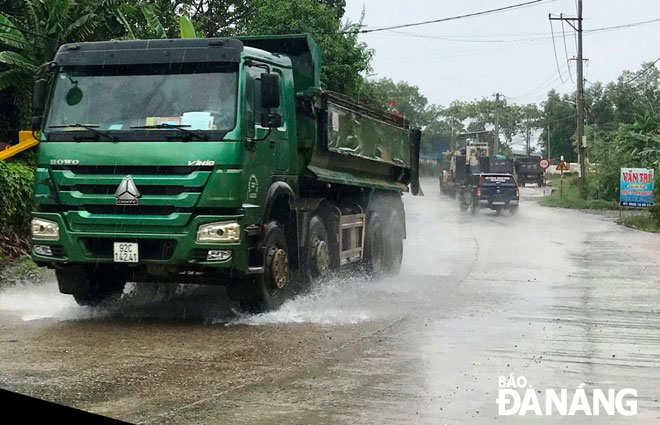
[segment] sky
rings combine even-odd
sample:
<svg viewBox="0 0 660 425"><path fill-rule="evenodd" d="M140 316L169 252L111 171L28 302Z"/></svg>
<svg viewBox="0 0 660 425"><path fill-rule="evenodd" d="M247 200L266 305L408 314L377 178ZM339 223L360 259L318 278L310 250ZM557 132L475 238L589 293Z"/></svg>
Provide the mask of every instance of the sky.
<svg viewBox="0 0 660 425"><path fill-rule="evenodd" d="M512 103L537 103L544 100L548 91L553 88L564 94L575 91L575 61L566 61L576 56L576 39L570 26L564 23L565 45L561 22L553 21L557 59L555 57L548 14L576 16L576 0L544 0L538 4L510 11L453 21L359 35L360 39L375 50L372 78L388 77L395 81L403 80L418 86L431 103L447 105L454 100L468 101L501 93ZM585 73L586 83L614 81L623 70L638 70L644 62L656 60L660 55L660 21L628 28L590 33L594 29L660 19L660 0L583 0L583 14ZM358 23L363 9L365 13L363 24L371 28L432 20L502 7L525 2L519 0L347 0L345 19ZM556 60L563 75L560 79ZM567 62L572 70L569 76Z"/></svg>

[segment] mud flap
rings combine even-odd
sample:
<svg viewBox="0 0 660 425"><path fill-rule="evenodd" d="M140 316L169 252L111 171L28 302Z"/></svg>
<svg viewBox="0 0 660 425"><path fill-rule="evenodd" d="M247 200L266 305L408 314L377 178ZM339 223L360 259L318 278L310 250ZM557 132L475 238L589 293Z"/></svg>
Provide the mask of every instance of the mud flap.
<svg viewBox="0 0 660 425"><path fill-rule="evenodd" d="M410 182L412 194L416 196L424 196L423 192L419 183L419 161L421 137L421 131L418 129L410 129L410 150L411 172L411 182Z"/></svg>

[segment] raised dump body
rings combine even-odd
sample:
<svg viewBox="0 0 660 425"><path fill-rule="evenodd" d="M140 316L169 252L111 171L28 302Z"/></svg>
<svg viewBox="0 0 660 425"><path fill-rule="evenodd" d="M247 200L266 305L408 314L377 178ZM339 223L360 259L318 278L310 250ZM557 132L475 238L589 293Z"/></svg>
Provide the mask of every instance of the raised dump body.
<svg viewBox="0 0 660 425"><path fill-rule="evenodd" d="M126 281L224 284L245 309L258 311L278 307L290 294L346 264L361 263L368 274L397 273L401 263L406 220L400 194L410 188L416 193L420 133L400 118L320 88L321 52L309 36L250 38L114 41L62 45L52 62L44 66L35 87L33 130L40 131L33 228L32 258L39 264L55 268L61 293L71 293L80 304L93 304L120 294Z"/></svg>

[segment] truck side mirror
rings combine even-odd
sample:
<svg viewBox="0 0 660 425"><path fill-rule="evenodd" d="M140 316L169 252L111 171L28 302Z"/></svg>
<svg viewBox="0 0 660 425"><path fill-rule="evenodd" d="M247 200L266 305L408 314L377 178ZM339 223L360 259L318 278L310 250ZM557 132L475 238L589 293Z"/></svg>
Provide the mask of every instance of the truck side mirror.
<svg viewBox="0 0 660 425"><path fill-rule="evenodd" d="M37 79L34 85L33 94L33 111L36 116L44 113L47 93L48 87L48 81L45 79Z"/></svg>
<svg viewBox="0 0 660 425"><path fill-rule="evenodd" d="M31 119L31 131L40 131L43 119L43 115L45 108L46 100L48 89L48 81L45 79L39 79L34 83L32 109L33 115Z"/></svg>
<svg viewBox="0 0 660 425"><path fill-rule="evenodd" d="M41 131L42 121L43 123L43 118L42 114L37 116L33 116L31 119L31 126L30 124L31 131Z"/></svg>
<svg viewBox="0 0 660 425"><path fill-rule="evenodd" d="M261 106L266 109L273 108L278 108L280 105L280 88L279 75L275 73L261 73Z"/></svg>

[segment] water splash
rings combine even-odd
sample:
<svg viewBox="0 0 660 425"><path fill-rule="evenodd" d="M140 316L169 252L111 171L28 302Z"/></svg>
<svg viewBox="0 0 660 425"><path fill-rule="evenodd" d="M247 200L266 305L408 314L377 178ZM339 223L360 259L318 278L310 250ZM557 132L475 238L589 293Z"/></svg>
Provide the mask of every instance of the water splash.
<svg viewBox="0 0 660 425"><path fill-rule="evenodd" d="M79 320L108 317L111 311L78 306L71 296L60 294L56 283L50 282L45 284L30 284L18 285L10 287L0 293L0 310L16 314L24 321L30 321L44 319L67 320Z"/></svg>

